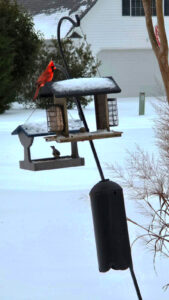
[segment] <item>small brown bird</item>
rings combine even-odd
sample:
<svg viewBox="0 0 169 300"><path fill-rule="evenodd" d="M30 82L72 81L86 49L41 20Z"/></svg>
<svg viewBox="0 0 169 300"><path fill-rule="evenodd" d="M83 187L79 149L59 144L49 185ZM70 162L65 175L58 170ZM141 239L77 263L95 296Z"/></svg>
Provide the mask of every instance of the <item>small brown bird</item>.
<svg viewBox="0 0 169 300"><path fill-rule="evenodd" d="M86 129L83 127L82 127L78 130L83 133L84 132L86 132Z"/></svg>
<svg viewBox="0 0 169 300"><path fill-rule="evenodd" d="M53 150L52 153L55 158L58 158L60 156L60 152L54 147L56 146L50 146L52 149Z"/></svg>

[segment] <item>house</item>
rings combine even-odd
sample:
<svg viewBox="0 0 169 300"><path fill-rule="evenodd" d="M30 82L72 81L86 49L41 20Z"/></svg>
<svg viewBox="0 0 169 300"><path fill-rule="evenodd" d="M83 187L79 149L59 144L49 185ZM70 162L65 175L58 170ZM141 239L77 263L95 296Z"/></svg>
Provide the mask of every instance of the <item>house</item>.
<svg viewBox="0 0 169 300"><path fill-rule="evenodd" d="M51 39L52 37L56 37L57 27L58 22L61 17L70 15L73 16L76 14L82 15L82 13L90 8L93 2L93 0L50 0L46 1L42 0L17 0L18 4L22 5L24 7L32 14L35 25L35 30L39 30L43 33L44 37L47 41ZM64 37L70 29L72 25L68 22L64 22L62 29L61 36Z"/></svg>
<svg viewBox="0 0 169 300"><path fill-rule="evenodd" d="M156 96L164 93L161 77L155 55L152 50L146 27L144 13L141 0L94 0L87 1L79 0L75 1L71 0L67 1L62 0L62 6L59 1L48 1L45 5L42 0L37 1L29 0L17 1L22 2L31 12L34 16L35 25L37 26L39 18L43 16L41 23L42 30L45 32L44 26L49 23L50 31L46 26L48 34L46 36L49 40L52 33L52 27L49 20L52 20L53 17L58 20L63 14L73 16L78 13L81 19L81 28L73 30L80 35L85 34L87 38L87 42L91 45L93 52L102 63L100 70L101 76L113 76L123 91L118 95L122 97L134 96L138 96L140 92L145 92L147 96ZM166 32L169 39L169 0L163 0ZM157 19L155 15L155 0L153 0L152 5L153 22L154 28L157 24ZM63 31L62 36L65 36L69 31L69 36L72 31L71 24L67 24ZM39 3L43 3L42 7L38 8ZM56 32L57 21L55 22L55 31ZM45 15L46 11L49 14Z"/></svg>

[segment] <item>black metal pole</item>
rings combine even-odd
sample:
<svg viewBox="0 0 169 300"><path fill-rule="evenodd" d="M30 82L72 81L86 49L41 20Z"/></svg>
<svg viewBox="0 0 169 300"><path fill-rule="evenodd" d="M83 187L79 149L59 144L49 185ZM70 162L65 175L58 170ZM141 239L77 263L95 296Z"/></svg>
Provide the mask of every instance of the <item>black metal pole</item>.
<svg viewBox="0 0 169 300"><path fill-rule="evenodd" d="M69 17L65 17L61 18L58 24L57 33L58 42L61 56L62 56L63 61L66 72L65 71L67 79L71 79L69 67L68 67L64 54L61 43L60 34L60 28L63 21L63 20L67 20L69 21L76 27L80 26L80 20L77 14L76 17L76 22ZM78 110L78 111L80 118L83 122L85 128L87 132L89 132L89 128L82 108L79 100L78 97L74 97ZM100 163L94 144L92 140L89 142L94 156L101 178L102 181L105 181L104 175L101 167ZM130 270L133 281L136 291L137 295L139 300L142 300L142 297L139 288L134 271L133 266L129 266Z"/></svg>
<svg viewBox="0 0 169 300"><path fill-rule="evenodd" d="M71 79L70 71L68 65L66 61L62 47L60 35L60 30L63 20L67 20L69 21L76 27L80 26L80 20L77 14L76 17L76 22L72 19L69 17L62 17L59 21L57 29L57 36L60 53L62 57L64 65L66 71L66 75L68 79ZM92 140L90 141L89 142L91 147L96 163L100 176L102 181L106 180L105 179L103 172L94 144ZM84 114L83 111L80 101L77 97L74 97L77 107L80 118L83 122L85 128L87 132L89 132L89 128Z"/></svg>
<svg viewBox="0 0 169 300"><path fill-rule="evenodd" d="M131 277L132 277L136 292L139 300L143 300L141 295L139 287L137 281L134 271L133 266L131 266L130 269Z"/></svg>

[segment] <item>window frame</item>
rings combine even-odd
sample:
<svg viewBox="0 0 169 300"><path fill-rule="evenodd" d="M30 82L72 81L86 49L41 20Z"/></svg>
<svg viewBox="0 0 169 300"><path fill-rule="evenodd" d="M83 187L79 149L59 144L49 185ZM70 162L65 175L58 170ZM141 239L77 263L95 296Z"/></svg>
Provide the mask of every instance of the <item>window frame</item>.
<svg viewBox="0 0 169 300"><path fill-rule="evenodd" d="M139 14L141 15L137 14L139 15L135 14L132 14L132 1L134 0L122 0L122 16L139 17L143 17L146 15ZM163 3L163 7L164 17L165 17L169 16L169 0L164 0ZM155 15L153 12L152 16L154 17L156 16L156 12Z"/></svg>

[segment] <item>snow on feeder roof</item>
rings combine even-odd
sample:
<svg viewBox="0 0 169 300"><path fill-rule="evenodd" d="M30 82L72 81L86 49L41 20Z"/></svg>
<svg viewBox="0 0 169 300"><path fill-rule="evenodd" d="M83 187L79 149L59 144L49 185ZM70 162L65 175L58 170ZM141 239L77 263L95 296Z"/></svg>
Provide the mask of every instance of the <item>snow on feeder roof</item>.
<svg viewBox="0 0 169 300"><path fill-rule="evenodd" d="M20 133L20 132L24 132L25 135L29 137L48 136L46 135L57 134L54 132L49 132L48 129L47 122L45 121L43 122L34 122L21 125L18 126L12 133L12 135L16 135ZM69 120L69 129L70 134L71 132L75 133L76 131L79 132L79 129L81 125L82 127L82 122L79 120Z"/></svg>
<svg viewBox="0 0 169 300"><path fill-rule="evenodd" d="M50 82L40 89L40 91L39 95L42 97L46 97L54 95L57 97L61 97L80 96L85 96L102 94L119 93L121 90L117 84L112 77L106 77L104 78L97 77L93 78L78 78L70 79L54 82Z"/></svg>

